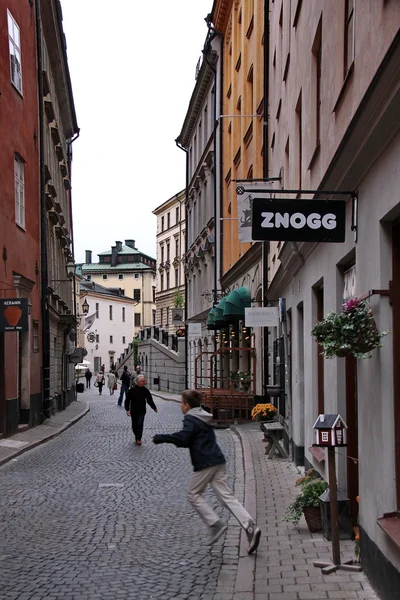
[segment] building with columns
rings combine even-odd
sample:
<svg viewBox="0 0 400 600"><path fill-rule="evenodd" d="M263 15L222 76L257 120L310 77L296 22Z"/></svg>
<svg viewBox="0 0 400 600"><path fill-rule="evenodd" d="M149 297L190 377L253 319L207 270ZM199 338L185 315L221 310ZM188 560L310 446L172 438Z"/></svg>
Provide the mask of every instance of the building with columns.
<svg viewBox="0 0 400 600"><path fill-rule="evenodd" d="M175 332L177 326L173 324L173 308L178 303L183 310L185 303L185 274L184 270L185 254L185 189L166 201L155 209L153 213L157 218L157 250L156 259L157 263L156 292L156 325L162 329L166 329L171 333ZM181 324L184 326L184 319Z"/></svg>

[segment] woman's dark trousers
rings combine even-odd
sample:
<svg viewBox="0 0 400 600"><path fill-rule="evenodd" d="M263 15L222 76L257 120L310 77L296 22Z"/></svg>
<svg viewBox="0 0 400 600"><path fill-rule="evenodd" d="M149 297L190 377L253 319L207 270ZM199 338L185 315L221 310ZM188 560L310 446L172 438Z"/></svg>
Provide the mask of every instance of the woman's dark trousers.
<svg viewBox="0 0 400 600"><path fill-rule="evenodd" d="M142 414L138 415L131 415L132 425L133 434L134 434L136 440L141 440L142 438L145 415L146 414Z"/></svg>

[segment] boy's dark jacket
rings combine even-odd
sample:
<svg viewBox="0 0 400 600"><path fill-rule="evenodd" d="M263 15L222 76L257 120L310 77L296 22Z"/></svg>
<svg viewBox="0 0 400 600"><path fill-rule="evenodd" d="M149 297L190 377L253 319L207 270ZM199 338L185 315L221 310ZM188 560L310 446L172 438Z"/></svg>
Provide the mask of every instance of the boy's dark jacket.
<svg viewBox="0 0 400 600"><path fill-rule="evenodd" d="M209 467L226 463L225 458L217 443L214 430L210 424L212 420L212 416L201 408L192 408L185 414L183 430L172 434L155 435L153 439L154 443L158 444L163 443L171 443L178 447L185 447L189 448L192 463L195 471L199 471Z"/></svg>
<svg viewBox="0 0 400 600"><path fill-rule="evenodd" d="M125 410L130 412L132 416L142 415L146 414L146 401L152 409L156 411L157 410L151 394L149 390L144 386L139 386L135 385L137 386L132 387L127 391L125 401Z"/></svg>

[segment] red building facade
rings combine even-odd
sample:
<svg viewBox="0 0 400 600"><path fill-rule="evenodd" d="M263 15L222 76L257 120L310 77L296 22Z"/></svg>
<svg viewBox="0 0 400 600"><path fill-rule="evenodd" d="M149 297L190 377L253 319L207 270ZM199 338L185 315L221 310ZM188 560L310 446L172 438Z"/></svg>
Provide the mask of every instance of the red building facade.
<svg viewBox="0 0 400 600"><path fill-rule="evenodd" d="M0 333L0 437L17 431L19 423L37 424L40 419L41 395L41 315L40 292L40 183L37 72L37 55L35 5L17 0L0 0L0 211L0 299L11 298L27 298L29 309L29 331Z"/></svg>

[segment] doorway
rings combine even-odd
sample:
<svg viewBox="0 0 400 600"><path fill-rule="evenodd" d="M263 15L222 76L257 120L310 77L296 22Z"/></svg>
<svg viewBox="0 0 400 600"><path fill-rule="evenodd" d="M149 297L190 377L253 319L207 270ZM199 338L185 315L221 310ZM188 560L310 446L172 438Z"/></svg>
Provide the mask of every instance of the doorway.
<svg viewBox="0 0 400 600"><path fill-rule="evenodd" d="M358 512L358 504L356 498L359 492L358 454L358 402L357 379L357 358L348 355L345 359L345 375L346 397L346 421L348 428L347 461L347 488L348 496L350 501L351 513L354 525L356 524Z"/></svg>

